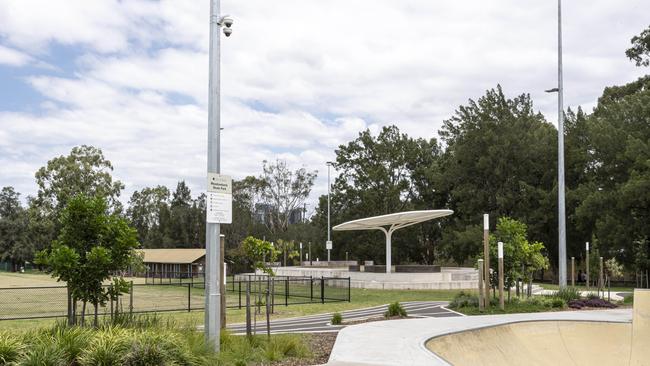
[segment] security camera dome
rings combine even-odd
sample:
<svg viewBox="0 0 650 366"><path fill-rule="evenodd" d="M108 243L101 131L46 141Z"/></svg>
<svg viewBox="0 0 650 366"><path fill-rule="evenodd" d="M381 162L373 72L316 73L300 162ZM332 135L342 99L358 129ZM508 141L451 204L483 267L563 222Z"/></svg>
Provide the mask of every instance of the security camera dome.
<svg viewBox="0 0 650 366"><path fill-rule="evenodd" d="M233 19L229 18L224 18L223 23L227 28L231 27L233 23Z"/></svg>
<svg viewBox="0 0 650 366"><path fill-rule="evenodd" d="M224 27L223 32L226 37L229 37L232 33L232 29L230 28L225 28Z"/></svg>

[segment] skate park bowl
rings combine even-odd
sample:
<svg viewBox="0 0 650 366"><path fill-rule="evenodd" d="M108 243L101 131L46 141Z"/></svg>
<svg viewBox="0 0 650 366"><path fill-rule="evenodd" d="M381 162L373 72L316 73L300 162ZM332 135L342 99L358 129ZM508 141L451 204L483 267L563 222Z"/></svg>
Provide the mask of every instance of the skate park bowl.
<svg viewBox="0 0 650 366"><path fill-rule="evenodd" d="M426 348L451 365L590 365L603 365L650 366L650 290L638 290L634 291L634 303L632 323L559 320L537 321L522 321L446 334L428 340L425 344Z"/></svg>

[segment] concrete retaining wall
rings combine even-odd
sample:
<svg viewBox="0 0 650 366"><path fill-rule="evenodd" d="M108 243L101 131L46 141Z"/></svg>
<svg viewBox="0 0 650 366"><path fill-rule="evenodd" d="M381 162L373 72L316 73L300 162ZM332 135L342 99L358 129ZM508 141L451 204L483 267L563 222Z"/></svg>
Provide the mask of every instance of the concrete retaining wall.
<svg viewBox="0 0 650 366"><path fill-rule="evenodd" d="M277 276L303 276L345 278L350 277L351 287L355 288L378 289L396 289L403 290L410 289L414 290L419 289L472 289L478 287L478 275L475 269L467 268L463 268L456 270L444 271L437 273L383 273L351 272L343 269L321 268L281 267L274 269Z"/></svg>

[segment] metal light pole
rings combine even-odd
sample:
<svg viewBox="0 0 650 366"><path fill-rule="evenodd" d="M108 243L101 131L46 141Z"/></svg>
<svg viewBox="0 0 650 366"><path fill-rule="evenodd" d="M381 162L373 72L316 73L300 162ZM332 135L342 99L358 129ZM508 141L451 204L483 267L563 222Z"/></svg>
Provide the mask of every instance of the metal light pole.
<svg viewBox="0 0 650 366"><path fill-rule="evenodd" d="M562 41L561 0L558 0L558 226L559 224L558 233L559 237L558 244L559 274L559 285L561 289L567 286L566 249L565 194L564 154L564 127L563 104L563 82L562 59Z"/></svg>
<svg viewBox="0 0 650 366"><path fill-rule="evenodd" d="M333 164L333 162L327 162L328 170L328 192L327 196L328 206L328 216L327 221L328 225L327 240L327 256L328 266L330 261L331 244L332 246L331 237L331 232L330 211L330 168Z"/></svg>
<svg viewBox="0 0 650 366"><path fill-rule="evenodd" d="M303 243L301 242L299 243L300 253L300 257L299 266L302 267L303 255Z"/></svg>
<svg viewBox="0 0 650 366"><path fill-rule="evenodd" d="M562 59L562 35L561 6L561 0L558 0L558 86L545 92L558 92L558 245L559 285L561 289L567 286L566 239L565 188L564 159L564 127L563 104L563 82Z"/></svg>
<svg viewBox="0 0 650 366"><path fill-rule="evenodd" d="M220 31L222 27L225 35L230 36L232 20L226 16L220 18L220 0L211 0L210 7L210 37L209 60L209 85L208 108L208 148L207 167L208 173L220 173L220 54ZM220 348L221 310L221 279L220 262L224 259L220 257L221 248L219 223L206 222L206 272L207 270L205 289L205 321L204 328L206 337L217 352Z"/></svg>

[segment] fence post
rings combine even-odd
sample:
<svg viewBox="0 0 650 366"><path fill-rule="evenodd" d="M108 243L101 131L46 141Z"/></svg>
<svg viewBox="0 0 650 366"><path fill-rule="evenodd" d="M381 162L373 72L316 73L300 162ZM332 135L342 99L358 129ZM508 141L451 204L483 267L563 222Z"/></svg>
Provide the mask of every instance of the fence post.
<svg viewBox="0 0 650 366"><path fill-rule="evenodd" d="M242 280L238 281L238 301L239 309L241 309L241 281ZM233 285L234 287L234 283L233 281ZM233 290L234 292L234 289Z"/></svg>
<svg viewBox="0 0 650 366"><path fill-rule="evenodd" d="M351 279L352 278L348 277L348 302L351 302Z"/></svg>
<svg viewBox="0 0 650 366"><path fill-rule="evenodd" d="M310 302L313 302L313 278L310 274Z"/></svg>
<svg viewBox="0 0 650 366"><path fill-rule="evenodd" d="M285 279L285 306L288 306L289 288L289 279L287 276Z"/></svg>
<svg viewBox="0 0 650 366"><path fill-rule="evenodd" d="M321 302L323 305L325 301L324 294L324 278L322 275L321 278L320 285L321 289Z"/></svg>
<svg viewBox="0 0 650 366"><path fill-rule="evenodd" d="M113 284L109 285L110 311L110 318L112 321L114 313L113 308L113 304L114 300L113 295ZM97 312L97 307L95 307L95 316Z"/></svg>
<svg viewBox="0 0 650 366"><path fill-rule="evenodd" d="M192 311L191 310L191 287L192 286L188 285L188 312Z"/></svg>
<svg viewBox="0 0 650 366"><path fill-rule="evenodd" d="M133 296L134 286L133 281L130 281L130 288L129 295L130 293L129 304L129 313L132 314L133 312Z"/></svg>
<svg viewBox="0 0 650 366"><path fill-rule="evenodd" d="M246 281L246 333L249 338L252 334L251 327L251 322L250 301L250 276L248 281Z"/></svg>
<svg viewBox="0 0 650 366"><path fill-rule="evenodd" d="M275 277L271 277L271 313L274 314L274 310L275 288Z"/></svg>

